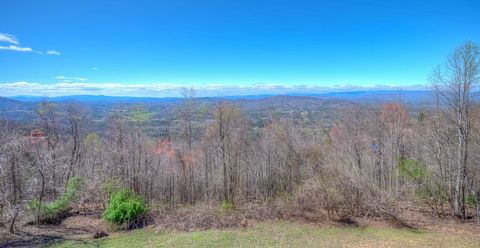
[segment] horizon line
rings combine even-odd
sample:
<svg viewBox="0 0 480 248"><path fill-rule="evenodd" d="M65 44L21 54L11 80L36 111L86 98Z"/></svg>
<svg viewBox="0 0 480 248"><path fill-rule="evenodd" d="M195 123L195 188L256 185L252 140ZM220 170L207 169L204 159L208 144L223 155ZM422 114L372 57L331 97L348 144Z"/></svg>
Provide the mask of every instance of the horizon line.
<svg viewBox="0 0 480 248"><path fill-rule="evenodd" d="M232 85L216 84L194 85L162 84L158 83L142 84L99 83L61 83L47 84L33 83L21 81L12 83L0 83L0 96L5 97L33 96L38 97L53 97L85 95L94 96L138 97L154 97L158 98L173 97L180 97L183 90L188 89L193 89L198 97L204 97L263 95L298 94L321 94L342 92L363 91L400 91L429 90L430 87L426 84L406 85L402 86L398 85L378 84L361 85L345 84L340 84L324 86L314 85L291 85L275 83L259 83L248 85Z"/></svg>

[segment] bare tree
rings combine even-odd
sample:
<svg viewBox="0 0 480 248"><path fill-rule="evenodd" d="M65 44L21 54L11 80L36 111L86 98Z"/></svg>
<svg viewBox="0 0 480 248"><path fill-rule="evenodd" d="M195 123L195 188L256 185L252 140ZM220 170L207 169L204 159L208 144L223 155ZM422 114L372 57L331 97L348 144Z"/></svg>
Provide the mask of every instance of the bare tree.
<svg viewBox="0 0 480 248"><path fill-rule="evenodd" d="M59 112L56 104L48 101L43 101L40 105L37 111L40 120L40 124L42 136L44 136L46 141L47 151L49 158L47 159L49 167L47 168L51 177L51 181L53 193L53 197L56 197L58 193L57 184L61 176L58 175L57 166L58 165L57 146L60 141L60 127Z"/></svg>
<svg viewBox="0 0 480 248"><path fill-rule="evenodd" d="M77 166L81 159L83 151L82 152L83 139L85 132L85 126L86 122L85 111L80 105L71 103L66 107L67 119L69 128L68 132L71 138L71 149L68 168L65 182L68 182L71 176L74 172L75 166Z"/></svg>
<svg viewBox="0 0 480 248"><path fill-rule="evenodd" d="M467 168L469 160L469 145L471 137L472 113L472 107L473 101L472 94L474 89L478 83L480 68L480 51L478 46L471 42L467 42L456 49L447 59L445 65L434 70L432 77L432 84L434 88L441 96L441 104L445 104L446 109L447 118L455 130L457 139L456 146L456 166L454 172L454 184L452 189L453 193L453 214L466 219L465 200L466 196Z"/></svg>

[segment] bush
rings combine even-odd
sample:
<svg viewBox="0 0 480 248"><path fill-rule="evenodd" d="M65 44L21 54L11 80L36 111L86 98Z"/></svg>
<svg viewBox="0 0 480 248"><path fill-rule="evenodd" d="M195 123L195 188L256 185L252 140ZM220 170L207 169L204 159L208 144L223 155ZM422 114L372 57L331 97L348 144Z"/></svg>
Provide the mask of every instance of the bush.
<svg viewBox="0 0 480 248"><path fill-rule="evenodd" d="M401 176L414 183L416 186L414 191L416 196L426 204L440 217L444 215L444 204L448 202L447 194L441 185L441 183L437 181L435 177L431 177L426 167L425 163L420 162L413 159L397 159L398 163L397 167Z"/></svg>
<svg viewBox="0 0 480 248"><path fill-rule="evenodd" d="M235 208L234 204L231 202L227 201L223 201L220 207L223 212L229 212L234 210Z"/></svg>
<svg viewBox="0 0 480 248"><path fill-rule="evenodd" d="M82 181L78 177L73 177L68 180L64 194L52 202L44 204L38 200L34 200L30 202L28 207L30 211L36 215L37 223L50 224L54 224L58 222L67 215L68 210L70 209L70 205L75 198L79 188L82 184Z"/></svg>
<svg viewBox="0 0 480 248"><path fill-rule="evenodd" d="M329 219L333 218L337 218L344 221L376 211L372 205L380 205L380 202L371 205L376 197L363 180L355 179L355 175L338 167L330 166L325 166L321 171L317 177L307 180L304 183L295 194L297 204L304 217L308 219L313 219L313 215L320 215ZM326 216L323 215L326 211Z"/></svg>
<svg viewBox="0 0 480 248"><path fill-rule="evenodd" d="M112 194L107 208L103 214L103 218L108 221L121 227L127 225L141 215L147 212L147 208L145 202L142 197L136 194L130 189L122 189Z"/></svg>
<svg viewBox="0 0 480 248"><path fill-rule="evenodd" d="M471 207L475 207L477 204L477 200L478 202L477 198L474 193L468 193L465 198L465 201L467 205Z"/></svg>
<svg viewBox="0 0 480 248"><path fill-rule="evenodd" d="M122 189L121 183L119 179L118 178L114 178L112 179L108 179L103 183L101 185L101 196L102 204L103 208L106 208L111 197L113 193L114 193Z"/></svg>
<svg viewBox="0 0 480 248"><path fill-rule="evenodd" d="M422 182L425 178L427 174L426 165L420 162L413 159L407 159L397 158L397 167L399 171L399 174L405 177L418 183Z"/></svg>

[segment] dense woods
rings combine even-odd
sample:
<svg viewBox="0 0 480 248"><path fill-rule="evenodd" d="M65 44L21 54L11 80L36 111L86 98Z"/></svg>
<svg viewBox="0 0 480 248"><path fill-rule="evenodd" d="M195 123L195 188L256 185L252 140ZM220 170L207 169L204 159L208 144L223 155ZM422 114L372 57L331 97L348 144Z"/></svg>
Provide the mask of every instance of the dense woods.
<svg viewBox="0 0 480 248"><path fill-rule="evenodd" d="M413 115L400 98L387 103L351 107L335 115L333 124L322 123L321 119L300 115L279 115L273 112L258 125L258 120L252 120L237 104L221 99L210 109L201 109L196 102L194 90L184 90L184 99L176 110L176 118L162 137L152 137L145 127L152 114L139 107L133 107L123 113L108 116L107 127L101 132L95 129L86 109L75 103L64 105L45 101L38 106L37 117L31 124L29 133L18 128L11 122L5 121L0 124L0 209L3 224L13 223L19 212L26 212L30 202L49 203L64 194L71 178L79 178L83 181L74 204L80 208L105 208L109 197L109 189L127 187L144 198L151 207L157 204L173 206L224 202L234 206L246 201L269 201L278 197L291 197L305 208L321 208L343 217L371 213L395 216L393 205L404 200L426 205L439 217L480 218L480 109L477 103L477 87L480 69L480 49L474 43L465 43L454 51L431 75L433 105ZM206 119L199 115L212 117Z"/></svg>

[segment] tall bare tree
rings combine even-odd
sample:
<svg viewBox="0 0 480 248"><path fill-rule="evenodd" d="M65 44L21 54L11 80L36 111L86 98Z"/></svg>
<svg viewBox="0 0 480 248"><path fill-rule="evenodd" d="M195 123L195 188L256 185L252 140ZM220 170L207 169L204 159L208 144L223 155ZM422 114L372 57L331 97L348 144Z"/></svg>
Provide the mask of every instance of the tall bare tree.
<svg viewBox="0 0 480 248"><path fill-rule="evenodd" d="M453 214L466 219L465 202L466 196L467 168L469 161L469 145L471 137L472 115L472 107L474 100L472 96L474 89L478 83L480 68L480 51L478 46L471 42L467 42L456 49L447 59L444 65L434 70L432 77L432 84L435 90L439 92L441 96L441 104L445 104L447 113L447 117L456 132L456 165L453 172L454 184L452 189L453 193Z"/></svg>

